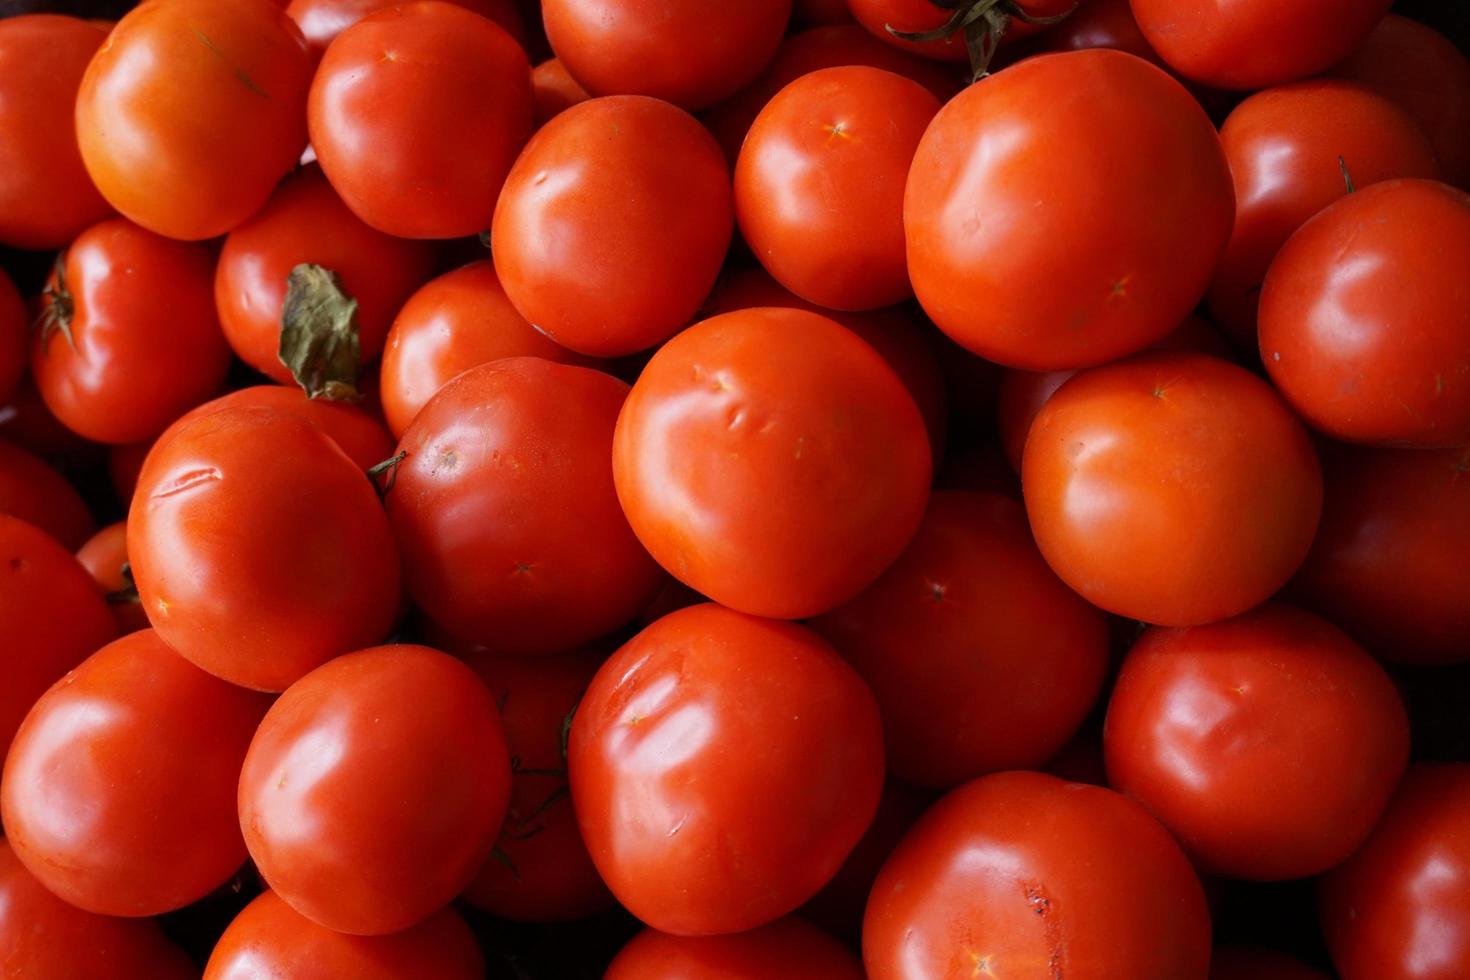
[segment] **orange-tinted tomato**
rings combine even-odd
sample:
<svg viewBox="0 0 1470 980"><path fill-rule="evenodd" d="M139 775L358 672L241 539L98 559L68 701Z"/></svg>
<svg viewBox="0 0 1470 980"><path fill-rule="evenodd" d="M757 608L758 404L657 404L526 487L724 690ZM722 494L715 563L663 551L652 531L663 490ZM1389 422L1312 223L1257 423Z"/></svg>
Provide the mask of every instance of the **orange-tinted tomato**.
<svg viewBox="0 0 1470 980"><path fill-rule="evenodd" d="M89 573L106 598L117 626L117 636L149 628L149 622L134 589L124 574L124 568L128 565L126 549L126 522L120 521L98 530L76 553L76 559Z"/></svg>
<svg viewBox="0 0 1470 980"><path fill-rule="evenodd" d="M635 936L617 955L604 975L604 980L777 980L788 977L809 980L862 980L863 974L859 960L835 939L796 917L780 919L762 927L733 935L682 937L647 929Z"/></svg>
<svg viewBox="0 0 1470 980"><path fill-rule="evenodd" d="M588 100L591 96L571 75L559 59L552 58L534 67L532 74L532 87L535 127L539 128L552 118L573 105Z"/></svg>
<svg viewBox="0 0 1470 980"><path fill-rule="evenodd" d="M392 0L290 0L285 11L299 26L314 55L318 57L342 31L373 13L393 5ZM526 29L514 0L445 0L453 5L465 8L493 21L524 47L526 40Z"/></svg>
<svg viewBox="0 0 1470 980"><path fill-rule="evenodd" d="M7 514L28 522L50 535L68 550L79 548L95 531L95 524L85 502L61 474L27 450L0 439L0 514Z"/></svg>

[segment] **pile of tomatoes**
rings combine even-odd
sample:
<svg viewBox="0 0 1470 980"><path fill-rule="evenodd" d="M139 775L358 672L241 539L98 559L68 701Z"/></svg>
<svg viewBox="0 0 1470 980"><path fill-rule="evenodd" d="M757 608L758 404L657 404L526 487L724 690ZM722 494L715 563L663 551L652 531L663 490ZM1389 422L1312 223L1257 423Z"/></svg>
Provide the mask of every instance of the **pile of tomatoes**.
<svg viewBox="0 0 1470 980"><path fill-rule="evenodd" d="M1470 194L1470 63L1449 39L1379 0L421 0L145 0L113 22L47 12L0 18L0 552L0 969L38 980L606 978L617 980L1242 980L1464 980L1470 957Z"/></svg>

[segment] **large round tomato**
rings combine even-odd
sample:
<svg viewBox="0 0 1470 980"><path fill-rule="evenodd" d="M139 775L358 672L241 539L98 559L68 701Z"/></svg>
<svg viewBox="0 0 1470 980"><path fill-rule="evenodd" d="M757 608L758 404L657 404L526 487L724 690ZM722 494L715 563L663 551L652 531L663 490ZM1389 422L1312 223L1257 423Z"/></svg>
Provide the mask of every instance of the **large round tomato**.
<svg viewBox="0 0 1470 980"><path fill-rule="evenodd" d="M1290 578L1307 554L1321 514L1321 468L1307 433L1268 385L1240 367L1197 353L1156 353L1080 373L1061 388L1038 413L1025 445L1022 476L1027 509L1041 551L1058 575L1085 598L1107 610L1146 622L1182 627L1211 622L1241 613L1268 598Z"/></svg>
<svg viewBox="0 0 1470 980"><path fill-rule="evenodd" d="M532 84L535 128L539 128L552 118L571 106L587 100L592 96L571 75L559 59L551 58L532 69Z"/></svg>
<svg viewBox="0 0 1470 980"><path fill-rule="evenodd" d="M85 501L61 474L32 453L0 438L0 514L7 514L25 521L45 531L69 550L80 548L95 530L95 524Z"/></svg>
<svg viewBox="0 0 1470 980"><path fill-rule="evenodd" d="M772 921L801 905L830 879L874 816L883 784L883 748L878 708L864 682L818 635L799 625L763 620L707 603L677 611L652 624L611 657L592 681L571 725L568 758L573 804L592 859L620 903L654 928L682 936L745 931Z"/></svg>
<svg viewBox="0 0 1470 980"><path fill-rule="evenodd" d="M102 196L126 217L159 234L190 241L211 238L230 231L263 205L280 178L295 166L307 141L306 98L313 63L299 31L278 5L262 0L172 0L139 5L115 26L84 74L76 105L76 127L82 159Z"/></svg>
<svg viewBox="0 0 1470 980"><path fill-rule="evenodd" d="M86 569L106 598L116 624L117 636L149 628L149 623L135 590L131 585L126 550L126 522L119 521L100 530L77 551L76 559Z"/></svg>
<svg viewBox="0 0 1470 980"><path fill-rule="evenodd" d="M28 312L24 303L7 274L0 269L0 405L6 404L23 376L26 368L29 342L29 321Z"/></svg>
<svg viewBox="0 0 1470 980"><path fill-rule="evenodd" d="M794 916L736 935L704 936L674 936L648 928L633 938L617 955L604 975L604 980L776 980L786 977L808 980L863 980L862 968L856 957L835 939Z"/></svg>
<svg viewBox="0 0 1470 980"><path fill-rule="evenodd" d="M1161 70L1133 56L1105 48L1033 57L972 86L945 105L923 137L909 173L904 209L909 271L917 297L934 322L966 349L1007 365L1036 371L1100 364L1146 347L1174 329L1197 304L1229 237L1233 211L1230 175L1214 126L1186 90Z"/></svg>
<svg viewBox="0 0 1470 980"><path fill-rule="evenodd" d="M590 100L565 110L536 133L511 171L495 211L491 237L495 266L507 295L525 318L557 342L573 350L601 357L626 354L657 344L689 322L715 282L733 230L733 208L729 174L719 148L707 131L686 113L654 98L626 96Z"/></svg>
<svg viewBox="0 0 1470 980"><path fill-rule="evenodd" d="M364 18L394 4L390 0L290 0L285 11L299 26L314 55L318 57L340 33ZM474 12L495 22L524 47L526 40L526 30L515 0L445 0L452 4Z"/></svg>
<svg viewBox="0 0 1470 980"><path fill-rule="evenodd" d="M246 856L235 811L235 780L253 734L269 703L265 697L214 678L176 654L150 629L115 640L88 658L38 700L15 735L0 784L0 811L9 843L26 866L47 888L72 905L104 915L143 916L174 910L205 896L232 876Z"/></svg>
<svg viewBox="0 0 1470 980"><path fill-rule="evenodd" d="M1015 772L982 777L952 792L932 808L909 833L878 876L867 910L863 939L864 960L870 980L923 980L980 977L1127 977L1133 980L1205 980L1210 956L1210 922L1201 885L1177 844L1140 806L1114 792L1037 773Z"/></svg>
<svg viewBox="0 0 1470 980"><path fill-rule="evenodd" d="M685 584L727 606L758 615L798 618L826 612L869 586L906 546L922 519L931 476L930 454L922 418L902 383L872 347L825 317L795 309L755 308L715 316L687 330L658 350L637 381L619 418L612 459L618 494L635 532L657 560Z"/></svg>

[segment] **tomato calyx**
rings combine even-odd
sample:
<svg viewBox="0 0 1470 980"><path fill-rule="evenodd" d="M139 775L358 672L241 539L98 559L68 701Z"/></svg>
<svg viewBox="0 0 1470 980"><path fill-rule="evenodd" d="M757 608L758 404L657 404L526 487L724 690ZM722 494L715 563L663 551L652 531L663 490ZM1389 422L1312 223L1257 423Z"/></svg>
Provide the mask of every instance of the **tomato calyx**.
<svg viewBox="0 0 1470 980"><path fill-rule="evenodd" d="M311 399L356 402L362 397L356 386L360 364L360 347L356 300L343 291L338 274L319 265L304 263L294 267L288 277L286 294L282 308L278 358Z"/></svg>
<svg viewBox="0 0 1470 980"><path fill-rule="evenodd" d="M62 251L56 257L52 279L42 291L42 311L34 327L39 330L42 352L47 350L51 336L59 330L71 348L77 350L72 330L72 323L75 313L74 300L66 285L65 262L66 253Z"/></svg>
<svg viewBox="0 0 1470 980"><path fill-rule="evenodd" d="M1348 194L1355 194L1357 189L1349 170L1344 157L1339 155L1338 160L1340 171Z"/></svg>
<svg viewBox="0 0 1470 980"><path fill-rule="evenodd" d="M369 468L366 473L381 501L393 488L395 484L399 465L407 458L408 452L403 450Z"/></svg>
<svg viewBox="0 0 1470 980"><path fill-rule="evenodd" d="M972 71L972 80L978 80L988 74L991 61L1012 20L1035 26L1049 26L1060 22L1076 10L1077 3L1061 14L1049 16L1036 16L1028 13L1013 0L930 0L936 7L954 11L944 24L931 30L910 32L897 29L891 25L884 25L888 32L901 40L919 44L943 40L963 31Z"/></svg>
<svg viewBox="0 0 1470 980"><path fill-rule="evenodd" d="M120 573L124 584L121 588L106 593L105 600L111 605L123 605L140 603L141 599L133 576L129 562L122 562Z"/></svg>

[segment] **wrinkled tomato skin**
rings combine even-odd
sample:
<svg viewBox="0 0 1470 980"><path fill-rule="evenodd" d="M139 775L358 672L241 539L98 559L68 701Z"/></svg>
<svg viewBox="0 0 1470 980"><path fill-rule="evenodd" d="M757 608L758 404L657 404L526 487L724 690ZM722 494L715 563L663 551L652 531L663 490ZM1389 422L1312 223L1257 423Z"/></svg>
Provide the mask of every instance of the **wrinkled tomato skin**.
<svg viewBox="0 0 1470 980"><path fill-rule="evenodd" d="M1269 950L1221 947L1215 950L1212 957L1209 980L1329 980L1327 975L1287 955Z"/></svg>
<svg viewBox="0 0 1470 980"><path fill-rule="evenodd" d="M804 980L864 980L859 960L838 941L800 919L791 916L737 935L688 937L674 936L646 928L621 949L604 975L604 980L775 980L779 977L800 977Z"/></svg>
<svg viewBox="0 0 1470 980"><path fill-rule="evenodd" d="M63 475L29 451L0 438L0 514L7 514L25 521L45 532L69 550L80 548L95 530L95 523L84 501Z"/></svg>
<svg viewBox="0 0 1470 980"><path fill-rule="evenodd" d="M101 592L107 597L108 604L117 626L116 632L119 636L149 628L148 620L136 595L129 599L119 595L130 589L122 571L127 564L126 541L126 522L119 521L98 531L76 552L76 559L90 574Z"/></svg>
<svg viewBox="0 0 1470 980"><path fill-rule="evenodd" d="M535 66L532 72L532 88L534 108L534 124L537 129L563 111L572 106L588 100L591 96L570 73L559 59L552 58Z"/></svg>
<svg viewBox="0 0 1470 980"><path fill-rule="evenodd" d="M346 29L368 16L392 5L391 0L291 0L286 6L286 13L300 28L314 57L319 58L332 41ZM514 0L445 0L450 3L485 17L504 29L516 42L524 47L526 42L526 29Z"/></svg>

